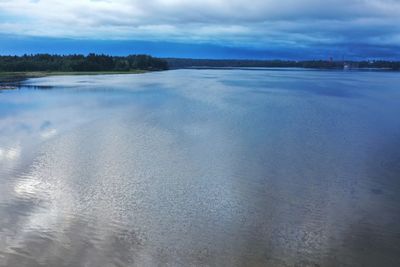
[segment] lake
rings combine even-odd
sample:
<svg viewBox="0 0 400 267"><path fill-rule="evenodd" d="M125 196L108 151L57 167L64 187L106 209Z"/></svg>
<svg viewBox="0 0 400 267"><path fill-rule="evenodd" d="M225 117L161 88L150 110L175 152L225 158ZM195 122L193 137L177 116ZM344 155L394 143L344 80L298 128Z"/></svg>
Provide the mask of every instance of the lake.
<svg viewBox="0 0 400 267"><path fill-rule="evenodd" d="M0 90L0 266L294 266L299 267L314 266L400 266L400 74L392 72L324 71L293 69L254 69L206 70L178 70L132 75L59 76L26 80L18 90Z"/></svg>

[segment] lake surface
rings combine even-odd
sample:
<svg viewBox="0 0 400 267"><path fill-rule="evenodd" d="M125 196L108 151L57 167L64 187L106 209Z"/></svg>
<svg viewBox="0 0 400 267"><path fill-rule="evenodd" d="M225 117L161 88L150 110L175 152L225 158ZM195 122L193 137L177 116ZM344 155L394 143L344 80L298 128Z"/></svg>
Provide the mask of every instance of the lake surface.
<svg viewBox="0 0 400 267"><path fill-rule="evenodd" d="M134 75L69 76L39 78L26 81L20 89L0 91L0 266L297 266L386 266L400 266L400 73L254 69L250 70L180 70Z"/></svg>

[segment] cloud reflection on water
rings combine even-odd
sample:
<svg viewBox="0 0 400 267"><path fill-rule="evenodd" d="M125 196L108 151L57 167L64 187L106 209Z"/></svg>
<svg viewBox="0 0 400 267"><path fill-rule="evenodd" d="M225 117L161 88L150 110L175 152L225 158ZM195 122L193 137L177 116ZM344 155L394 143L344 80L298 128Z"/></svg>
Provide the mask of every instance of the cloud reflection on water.
<svg viewBox="0 0 400 267"><path fill-rule="evenodd" d="M280 266L307 265L335 266L340 265L367 266L377 258L383 263L397 263L398 238L389 234L399 230L397 222L400 207L396 201L396 165L389 159L396 158L396 137L400 128L398 99L400 95L394 84L399 78L392 73L356 73L284 71L183 70L139 75L126 75L86 77L54 77L30 80L29 84L53 86L53 90L45 91L25 89L0 95L0 102L14 102L18 112L0 114L0 145L4 161L0 161L0 177L3 184L0 190L0 266L95 266L107 264L111 266L202 265L269 265ZM358 98L347 93L338 97L318 91L327 89L320 84L343 86L343 92L357 91ZM18 146L20 157L15 157L14 164L4 167L5 155ZM360 242L369 238L372 231L375 242L360 248ZM383 194L370 194L376 187ZM267 94L254 93L254 90L272 92Z"/></svg>

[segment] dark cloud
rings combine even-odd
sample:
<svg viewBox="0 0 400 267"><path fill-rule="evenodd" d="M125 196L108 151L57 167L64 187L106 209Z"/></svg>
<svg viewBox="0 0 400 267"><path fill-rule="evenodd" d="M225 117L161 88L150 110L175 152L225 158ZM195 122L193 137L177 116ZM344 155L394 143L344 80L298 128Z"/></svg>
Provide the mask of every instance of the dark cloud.
<svg viewBox="0 0 400 267"><path fill-rule="evenodd" d="M132 0L117 0L113 1L101 0L43 0L39 1L21 0L8 1L0 0L0 33L27 36L97 40L110 45L118 41L125 44L132 40L138 40L149 43L156 42L184 44L188 47L199 45L218 48L223 47L228 51L252 51L251 55L288 55L295 57L311 52L320 56L345 54L356 57L397 57L400 46L400 0L254 0L250 1L236 0L150 0L146 1Z"/></svg>

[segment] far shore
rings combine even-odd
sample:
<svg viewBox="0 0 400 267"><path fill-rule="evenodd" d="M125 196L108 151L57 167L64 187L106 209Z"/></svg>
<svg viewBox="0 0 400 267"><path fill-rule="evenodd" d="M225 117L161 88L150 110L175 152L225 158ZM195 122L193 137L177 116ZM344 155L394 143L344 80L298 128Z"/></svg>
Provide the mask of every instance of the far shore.
<svg viewBox="0 0 400 267"><path fill-rule="evenodd" d="M0 72L0 90L14 89L17 88L20 83L28 79L33 78L37 78L51 76L57 76L80 75L102 75L125 74L140 74L145 73L150 71L146 70L131 70L129 71L92 71L70 72L48 72L44 71L32 72Z"/></svg>

